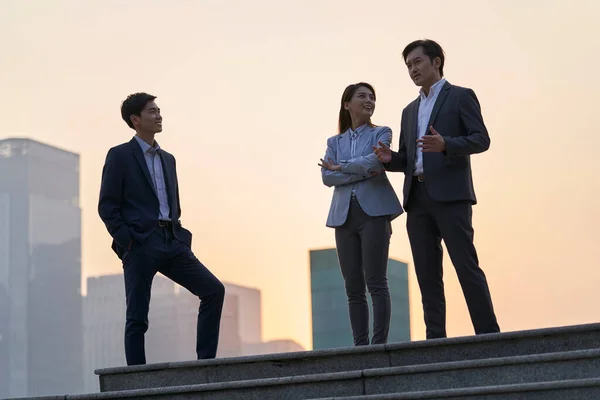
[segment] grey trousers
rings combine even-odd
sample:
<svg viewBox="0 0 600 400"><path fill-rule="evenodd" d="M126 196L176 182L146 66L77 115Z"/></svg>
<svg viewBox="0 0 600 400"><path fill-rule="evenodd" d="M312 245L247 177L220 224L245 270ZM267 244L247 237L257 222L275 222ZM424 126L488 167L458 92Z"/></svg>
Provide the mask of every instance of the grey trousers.
<svg viewBox="0 0 600 400"><path fill-rule="evenodd" d="M349 307L349 313L355 346L369 345L369 311L366 296L366 287L371 295L373 306L373 336L371 344L387 344L391 314L391 303L387 278L387 267L391 230L391 222L389 216L372 217L366 214L360 206L356 198L352 198L347 219L343 226L335 228L335 235L338 258L345 284Z"/></svg>

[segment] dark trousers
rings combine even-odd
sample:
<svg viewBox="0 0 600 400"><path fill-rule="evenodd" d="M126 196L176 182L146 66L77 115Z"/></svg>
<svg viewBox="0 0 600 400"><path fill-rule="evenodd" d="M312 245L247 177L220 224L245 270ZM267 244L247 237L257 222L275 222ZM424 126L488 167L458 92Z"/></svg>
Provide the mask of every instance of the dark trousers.
<svg viewBox="0 0 600 400"><path fill-rule="evenodd" d="M367 287L372 299L373 307L373 333L372 344L382 344L387 343L391 314L391 303L387 278L387 267L391 228L389 216L371 217L364 212L354 197L351 202L347 219L344 225L335 229L336 245L341 272L344 278L349 307L349 313L355 346L369 345L369 313L365 286Z"/></svg>
<svg viewBox="0 0 600 400"><path fill-rule="evenodd" d="M158 271L200 298L200 303L197 324L197 340L196 347L198 359L216 358L220 323L225 291L223 284L196 258L189 247L175 238L170 228L158 227L143 244L134 243L130 251L124 255L124 273L126 300L125 352L128 365L146 364L144 336L148 328L148 316L153 278Z"/></svg>
<svg viewBox="0 0 600 400"><path fill-rule="evenodd" d="M479 265L477 253L473 242L474 232L472 225L472 203L465 201L444 203L433 200L429 195L424 182L419 182L415 179L412 184L410 195L406 208L407 216L407 230L412 250L416 274L421 292L427 339L446 337L446 307L444 291L442 262L443 256L441 241L443 239L461 285L476 334L492 333L500 331L496 318L486 277Z"/></svg>

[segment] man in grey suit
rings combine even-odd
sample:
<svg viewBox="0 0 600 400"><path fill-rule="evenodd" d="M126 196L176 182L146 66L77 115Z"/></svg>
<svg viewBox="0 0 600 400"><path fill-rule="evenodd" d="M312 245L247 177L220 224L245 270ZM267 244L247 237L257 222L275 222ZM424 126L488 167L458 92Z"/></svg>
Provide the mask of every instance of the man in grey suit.
<svg viewBox="0 0 600 400"><path fill-rule="evenodd" d="M452 85L443 78L444 52L439 44L431 40L419 40L411 43L403 50L403 57L411 78L421 89L419 97L407 106L402 113L399 151L394 153L384 142L373 148L376 155L388 171L404 172L404 208L407 213L407 230L412 250L416 273L422 296L427 339L446 337L446 309L443 280L441 239L443 239L455 268L464 294L476 335L500 331L496 318L486 277L479 265L477 253L473 242L472 207L477 202L474 190L469 155L485 152L490 147L490 140L481 112L478 100L473 90Z"/></svg>

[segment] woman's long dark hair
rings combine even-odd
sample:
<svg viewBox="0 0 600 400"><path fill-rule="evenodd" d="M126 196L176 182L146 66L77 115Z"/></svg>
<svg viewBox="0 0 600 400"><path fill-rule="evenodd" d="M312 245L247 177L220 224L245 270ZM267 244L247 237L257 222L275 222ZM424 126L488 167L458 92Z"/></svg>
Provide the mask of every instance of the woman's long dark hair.
<svg viewBox="0 0 600 400"><path fill-rule="evenodd" d="M341 100L341 104L339 114L339 121L338 126L339 134L346 132L352 125L351 119L350 112L344 108L345 103L350 102L352 98L356 92L360 87L364 87L368 89L373 93L374 99L376 99L376 95L373 86L369 84L364 82L359 82L361 83L352 84L347 87L344 91ZM373 126L369 118L368 124Z"/></svg>

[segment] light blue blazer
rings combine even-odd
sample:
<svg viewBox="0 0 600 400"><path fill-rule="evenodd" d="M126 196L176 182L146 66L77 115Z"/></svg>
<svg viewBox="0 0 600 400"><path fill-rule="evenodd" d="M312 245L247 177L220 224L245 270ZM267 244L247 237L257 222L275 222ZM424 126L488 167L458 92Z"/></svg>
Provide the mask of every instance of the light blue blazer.
<svg viewBox="0 0 600 400"><path fill-rule="evenodd" d="M384 169L374 153L373 148L380 141L390 146L392 139L392 132L389 127L381 126L373 127L366 125L357 139L354 155L351 159L352 142L350 129L343 133L329 138L327 142L327 148L324 160L331 160L342 167L342 171L331 171L325 168L321 169L323 183L329 187L335 187L326 226L331 227L341 226L346 222L353 189L360 205L367 215L374 216L382 216L389 215L391 220L401 215L404 211L396 194L388 179ZM383 171L380 175L371 176L371 171Z"/></svg>

